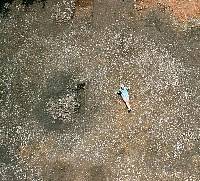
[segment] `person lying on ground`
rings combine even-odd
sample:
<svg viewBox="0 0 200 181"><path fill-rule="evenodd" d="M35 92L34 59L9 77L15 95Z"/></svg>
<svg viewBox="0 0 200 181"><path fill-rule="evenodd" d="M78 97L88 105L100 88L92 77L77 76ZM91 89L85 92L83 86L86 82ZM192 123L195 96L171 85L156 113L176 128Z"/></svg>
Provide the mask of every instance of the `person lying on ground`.
<svg viewBox="0 0 200 181"><path fill-rule="evenodd" d="M130 105L129 98L129 92L128 94L129 88L124 86L124 84L121 84L120 87L119 92L118 90L117 94L120 95L126 106L128 110L129 113L131 110L132 110Z"/></svg>

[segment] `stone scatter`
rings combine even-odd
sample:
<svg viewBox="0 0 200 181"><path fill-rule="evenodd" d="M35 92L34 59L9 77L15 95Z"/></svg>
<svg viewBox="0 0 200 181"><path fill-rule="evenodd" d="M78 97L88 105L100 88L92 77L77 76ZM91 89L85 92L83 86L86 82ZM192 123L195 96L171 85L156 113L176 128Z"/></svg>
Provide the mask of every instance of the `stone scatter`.
<svg viewBox="0 0 200 181"><path fill-rule="evenodd" d="M169 15L170 10L149 1L86 0L88 1L60 0L53 1L47 0L44 5L39 0L25 6L17 1L5 6L10 10L0 18L0 42L1 46L0 61L0 180L5 181L25 180L38 181L48 180L59 181L161 181L187 180L196 181L200 180L199 174L200 156L199 152L200 138L200 67L198 59L199 55L199 31L198 26L183 25L173 19L173 13ZM130 103L133 111L129 114L124 104L116 93L122 82L130 88ZM144 7L145 14L137 8Z"/></svg>
<svg viewBox="0 0 200 181"><path fill-rule="evenodd" d="M49 101L47 104L47 111L53 118L55 122L58 118L59 119L63 121L70 121L72 118L71 114L72 114L76 112L80 106L80 104L79 103L75 101L75 95L71 95L67 94L69 95L64 95L66 96L55 101L51 99Z"/></svg>

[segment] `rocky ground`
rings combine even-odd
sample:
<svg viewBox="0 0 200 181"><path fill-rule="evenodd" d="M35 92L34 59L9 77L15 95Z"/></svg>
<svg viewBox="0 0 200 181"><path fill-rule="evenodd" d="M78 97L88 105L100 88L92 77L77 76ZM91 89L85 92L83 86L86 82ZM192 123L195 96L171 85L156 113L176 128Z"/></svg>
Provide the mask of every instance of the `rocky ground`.
<svg viewBox="0 0 200 181"><path fill-rule="evenodd" d="M9 3L2 1L0 8L1 13L0 24L0 71L0 180L7 181L29 180L34 181L65 181L137 181L154 180L171 181L179 180L196 181L200 180L200 126L199 122L200 106L200 85L199 40L200 36L198 11L199 6L198 1L188 1L188 7L195 8L186 12L184 4L178 1L159 1L107 0L90 0L22 1L15 1ZM122 82L130 87L130 98L133 111L128 113L123 103L115 93ZM184 18L179 13L184 11Z"/></svg>

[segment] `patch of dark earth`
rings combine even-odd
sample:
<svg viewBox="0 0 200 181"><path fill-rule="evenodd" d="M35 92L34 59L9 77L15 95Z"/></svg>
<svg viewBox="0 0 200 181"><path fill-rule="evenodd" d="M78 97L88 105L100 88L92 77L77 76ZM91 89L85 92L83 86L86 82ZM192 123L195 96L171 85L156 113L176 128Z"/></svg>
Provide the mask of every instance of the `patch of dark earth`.
<svg viewBox="0 0 200 181"><path fill-rule="evenodd" d="M84 123L83 121L82 126L79 125L81 124L80 119L84 117L85 111L85 82L75 83L72 75L68 75L68 72L57 72L52 74L47 81L47 85L46 89L41 95L41 101L36 107L34 111L38 119L43 125L45 129L52 130L57 130L57 131L65 129L69 131L75 129L78 125L84 130L85 121Z"/></svg>

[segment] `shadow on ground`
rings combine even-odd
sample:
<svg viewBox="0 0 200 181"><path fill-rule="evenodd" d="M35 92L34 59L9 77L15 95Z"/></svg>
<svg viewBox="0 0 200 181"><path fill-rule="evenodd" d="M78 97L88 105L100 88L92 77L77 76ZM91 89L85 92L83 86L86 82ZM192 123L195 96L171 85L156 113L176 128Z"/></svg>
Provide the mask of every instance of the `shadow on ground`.
<svg viewBox="0 0 200 181"><path fill-rule="evenodd" d="M76 82L73 75L69 74L66 72L60 72L60 71L52 74L47 81L47 85L41 97L41 101L39 103L36 107L35 112L38 119L45 129L50 130L73 130L77 128L83 128L85 123L83 122L81 123L78 118L82 117L85 113L85 82ZM51 101L53 106L52 105L49 112L48 105L48 101ZM62 102L61 104L61 100L63 100ZM72 105L65 105L70 104Z"/></svg>
<svg viewBox="0 0 200 181"><path fill-rule="evenodd" d="M14 1L15 3L15 0L1 0L0 3L0 14L4 15L3 16L3 17L7 16L7 14L10 10L10 4L11 6ZM22 6L23 4L26 8L32 5L36 2L37 3L41 3L43 9L44 7L45 9L45 5L47 1L48 0L22 0L21 3Z"/></svg>

